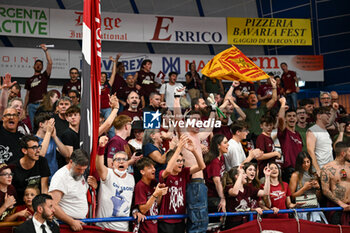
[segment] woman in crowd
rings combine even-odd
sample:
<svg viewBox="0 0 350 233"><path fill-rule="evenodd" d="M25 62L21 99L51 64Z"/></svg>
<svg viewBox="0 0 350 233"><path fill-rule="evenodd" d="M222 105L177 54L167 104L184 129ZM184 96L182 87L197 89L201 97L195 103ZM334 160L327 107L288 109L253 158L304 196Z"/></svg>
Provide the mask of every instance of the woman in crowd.
<svg viewBox="0 0 350 233"><path fill-rule="evenodd" d="M256 163L248 162L249 163L245 163L243 168L245 172L247 175L247 186L251 186L258 189L261 187L260 182L257 175L257 165ZM263 209L259 207L259 199L261 198L257 198L251 197L249 205L250 205L251 210L255 210L256 211L260 214L262 214Z"/></svg>
<svg viewBox="0 0 350 233"><path fill-rule="evenodd" d="M160 179L159 178L159 172L164 169L166 168L166 154L164 150L163 150L161 133L160 133L159 129L147 129L144 131L142 148L143 156L151 158L154 163L155 163L156 174L156 180Z"/></svg>
<svg viewBox="0 0 350 233"><path fill-rule="evenodd" d="M223 181L224 190L226 197L227 203L226 208L228 212L250 211L252 208L250 205L252 199L258 199L258 197L262 197L267 196L270 192L270 176L271 170L267 167L264 168L265 180L265 185L263 190L255 187L251 185L247 185L247 175L244 170L242 165L239 167L234 167L229 171L225 173ZM226 229L229 229L244 223L248 221L246 216L234 216L226 218Z"/></svg>
<svg viewBox="0 0 350 233"><path fill-rule="evenodd" d="M42 112L47 112L51 114L55 112L54 105L56 101L60 98L60 94L59 91L55 90L50 90L44 95L42 103L40 104L38 109L37 110L35 114L36 115L40 114Z"/></svg>
<svg viewBox="0 0 350 233"><path fill-rule="evenodd" d="M226 212L226 202L223 190L222 183L222 179L225 169L225 164L224 155L228 150L228 140L224 135L220 134L216 134L212 139L210 145L209 152L204 155L204 161L206 165L204 172L205 182L208 188L208 212L212 213L220 211Z"/></svg>
<svg viewBox="0 0 350 233"><path fill-rule="evenodd" d="M312 159L310 155L305 152L300 152L296 160L295 171L292 175L290 181L291 196L297 201L304 202L303 208L319 208L318 197L321 197L320 186L316 174L312 170ZM299 218L302 219L317 222L328 223L323 212L304 212L302 213L298 213Z"/></svg>
<svg viewBox="0 0 350 233"><path fill-rule="evenodd" d="M276 215L280 209L295 208L299 206L302 206L303 203L299 203L293 204L290 197L291 196L291 192L289 186L286 182L282 182L281 173L280 169L277 164L276 162L271 162L269 167L270 167L271 172L270 181L270 189L269 198L264 198L265 205L272 210L273 210L275 215L269 215L269 217L274 218L288 218L288 214L280 214Z"/></svg>

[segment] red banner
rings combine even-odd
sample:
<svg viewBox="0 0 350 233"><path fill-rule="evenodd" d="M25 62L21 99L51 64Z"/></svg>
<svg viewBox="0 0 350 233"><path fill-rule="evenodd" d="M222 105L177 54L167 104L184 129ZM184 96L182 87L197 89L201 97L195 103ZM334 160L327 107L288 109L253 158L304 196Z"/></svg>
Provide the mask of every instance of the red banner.
<svg viewBox="0 0 350 233"><path fill-rule="evenodd" d="M341 232L346 233L344 232L350 233L350 226L341 226L327 224L316 223L304 220L299 220L299 227L300 231L298 231L298 222L294 219L263 219L261 223L261 230L257 221L257 220L252 221L241 225L232 229L220 232L225 233L261 233L261 231L271 232L276 231L287 233L299 233L297 232L306 233L324 233L322 232L331 233L337 233ZM340 226L343 229L340 231Z"/></svg>
<svg viewBox="0 0 350 233"><path fill-rule="evenodd" d="M81 143L82 142L81 148L88 152L90 155L90 175L95 173L96 168L95 163L95 159L97 151L99 122L100 102L100 86L101 64L101 23L100 0L84 0L83 27L83 36L82 49L83 59L82 84L81 107L80 138ZM89 195L90 210L89 217L95 217L95 213L96 199L94 190L90 190Z"/></svg>
<svg viewBox="0 0 350 233"><path fill-rule="evenodd" d="M322 232L331 233L350 233L350 226L340 226L328 224L315 223L313 222L303 220L299 220L299 227L300 231L298 231L298 222L294 219L263 219L260 224L262 229L256 220L246 223L232 229L220 232L225 233L261 233L261 231L277 231L285 233L299 233L297 232L306 233L324 233ZM91 226L84 226L84 229L78 233L97 233L101 232L114 233L122 233L124 232L113 230L107 229L103 229L99 227ZM66 225L60 225L60 233L72 233L74 232ZM12 227L0 227L0 233L12 233L13 231Z"/></svg>

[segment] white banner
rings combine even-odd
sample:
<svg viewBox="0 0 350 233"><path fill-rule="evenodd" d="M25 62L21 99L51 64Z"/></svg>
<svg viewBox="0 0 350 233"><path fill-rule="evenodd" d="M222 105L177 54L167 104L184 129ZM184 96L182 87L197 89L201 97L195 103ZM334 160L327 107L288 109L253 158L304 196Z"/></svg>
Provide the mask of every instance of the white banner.
<svg viewBox="0 0 350 233"><path fill-rule="evenodd" d="M151 42L180 43L193 43L216 44L227 44L226 23L226 18L198 17L166 16L148 15L144 15L144 41Z"/></svg>
<svg viewBox="0 0 350 233"><path fill-rule="evenodd" d="M178 81L185 81L185 75L189 70L189 63L195 62L198 73L212 57L203 55L185 55L139 54L123 53L119 61L124 62L126 73L134 73L139 70L143 59L150 59L153 61L152 70L157 76L160 71L166 74L172 71L179 72ZM289 70L295 71L298 77L303 81L324 81L323 62L323 56L300 55L280 56L257 56L253 55L248 57L267 73L272 72L276 75L281 75L280 63L284 62L288 64ZM15 77L30 77L33 73L33 64L36 59L42 59L44 62L44 67L46 67L46 60L44 52L40 49L22 48L12 48L2 47L0 55L0 75L4 75L7 71ZM69 79L69 68L76 67L81 71L82 57L81 51L74 51L50 49L49 50L53 60L53 68L51 77L59 79ZM111 72L112 68L112 63L109 59L110 55L116 57L116 53L106 52L102 52L102 64L101 71Z"/></svg>
<svg viewBox="0 0 350 233"><path fill-rule="evenodd" d="M110 12L102 12L101 27L101 39L111 41L148 42L182 43L199 44L227 44L226 22L226 18L198 17L169 16L130 14ZM34 8L19 6L0 5L0 35L22 36L27 37L44 37L64 39L81 39L82 35L82 31L83 11L75 10L67 10L40 8Z"/></svg>

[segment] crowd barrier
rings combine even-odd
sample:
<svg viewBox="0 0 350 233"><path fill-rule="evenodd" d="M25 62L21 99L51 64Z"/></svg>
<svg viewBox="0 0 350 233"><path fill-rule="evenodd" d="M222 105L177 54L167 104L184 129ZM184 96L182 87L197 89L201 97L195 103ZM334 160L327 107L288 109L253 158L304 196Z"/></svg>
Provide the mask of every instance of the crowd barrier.
<svg viewBox="0 0 350 233"><path fill-rule="evenodd" d="M211 213L207 216L212 217L230 216L245 215L249 215L250 222L241 225L232 229L220 232L227 233L234 233L275 232L293 233L308 232L315 232L322 233L320 232L335 233L350 233L350 226L339 226L327 224L315 223L309 221L292 219L272 219L264 218L261 220L254 220L254 216L258 213L254 211L249 211L245 212L238 212L216 213ZM333 207L329 208L319 208L297 209L289 209L279 210L279 213L311 212L320 211L342 211L342 207ZM107 222L118 221L135 221L134 217L111 217L109 218L98 218L82 219L81 221L85 223ZM187 215L159 215L155 216L147 216L146 220L182 219L187 218ZM111 233L121 233L121 231L102 229L98 227L86 225L81 233L89 232L92 233L106 232ZM5 225L1 226L3 222L0 226L0 233L9 233L13 232L13 227L8 225L10 223L4 223ZM69 226L62 224L60 226L61 233L71 233ZM264 214L273 214L272 209L267 211L263 211Z"/></svg>

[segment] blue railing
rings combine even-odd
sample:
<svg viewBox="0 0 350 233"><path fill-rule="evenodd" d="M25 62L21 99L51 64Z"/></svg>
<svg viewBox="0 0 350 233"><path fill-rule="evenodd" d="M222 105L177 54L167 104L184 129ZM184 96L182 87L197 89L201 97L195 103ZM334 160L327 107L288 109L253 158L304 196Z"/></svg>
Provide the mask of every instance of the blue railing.
<svg viewBox="0 0 350 233"><path fill-rule="evenodd" d="M307 212L328 211L341 211L344 209L341 207L330 207L326 208L317 208L295 209L285 209L279 210L278 214L279 213L286 213L303 212ZM106 218L98 218L82 219L81 221L85 223L105 222L126 221L134 221L136 220L132 217L110 217ZM249 220L252 221L254 217L254 215L258 215L256 211L248 211L246 212L230 212L222 213L224 212L216 213L211 213L207 215L210 217L235 216L244 215L249 215ZM188 215L158 215L156 216L148 216L147 215L146 220L154 220L175 219L183 219L188 217ZM273 210L266 210L262 212L264 213L262 214L273 214Z"/></svg>

